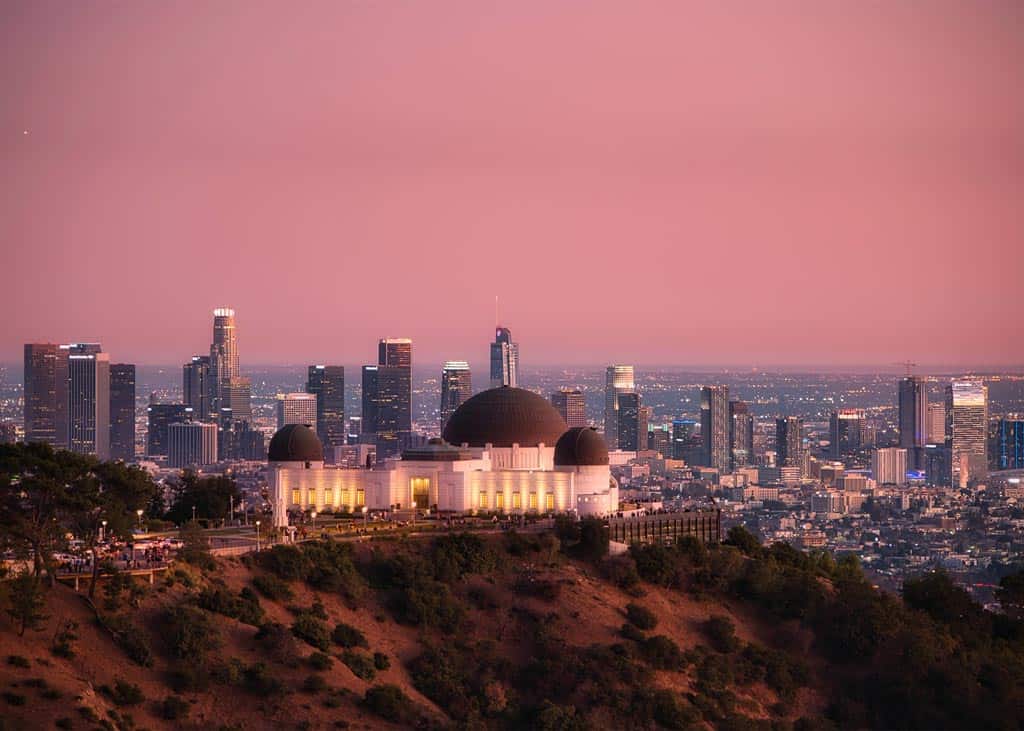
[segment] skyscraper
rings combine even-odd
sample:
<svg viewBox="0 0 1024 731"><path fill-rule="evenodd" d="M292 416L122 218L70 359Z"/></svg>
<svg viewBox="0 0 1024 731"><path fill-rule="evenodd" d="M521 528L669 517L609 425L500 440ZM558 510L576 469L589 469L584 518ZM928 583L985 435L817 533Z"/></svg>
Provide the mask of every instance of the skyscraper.
<svg viewBox="0 0 1024 731"><path fill-rule="evenodd" d="M872 476L878 484L889 484L902 485L907 483L908 450L901 448L881 448L874 451L872 455Z"/></svg>
<svg viewBox="0 0 1024 731"><path fill-rule="evenodd" d="M519 354L517 343L512 342L511 331L498 325L495 335L495 340L490 347L490 382L491 388L504 386L517 387L517 378Z"/></svg>
<svg viewBox="0 0 1024 731"><path fill-rule="evenodd" d="M68 371L67 351L55 344L45 343L34 343L24 345L24 425L26 442L44 442L62 448L67 446L67 385Z"/></svg>
<svg viewBox="0 0 1024 731"><path fill-rule="evenodd" d="M953 380L946 390L947 439L950 448L951 482L953 486L966 486L969 481L982 479L987 475L988 465L987 451L988 432L987 388L981 379L964 378Z"/></svg>
<svg viewBox="0 0 1024 731"><path fill-rule="evenodd" d="M865 412L861 409L838 409L832 411L830 419L830 448L829 453L832 458L838 460L855 453L861 449L861 436Z"/></svg>
<svg viewBox="0 0 1024 731"><path fill-rule="evenodd" d="M993 469L998 470L1007 470L1024 469L1024 420L1003 418L998 420L996 427L993 454Z"/></svg>
<svg viewBox="0 0 1024 731"><path fill-rule="evenodd" d="M563 419L570 428L587 426L584 394L578 389L563 388L549 396L552 404L559 412Z"/></svg>
<svg viewBox="0 0 1024 731"><path fill-rule="evenodd" d="M672 459L679 460L684 460L691 446L696 429L696 422L689 419L674 419L672 423L671 452Z"/></svg>
<svg viewBox="0 0 1024 731"><path fill-rule="evenodd" d="M191 422L193 413L192 409L183 404L159 404L151 403L147 408L147 431L146 454L152 457L168 455L169 441L169 429L171 424Z"/></svg>
<svg viewBox="0 0 1024 731"><path fill-rule="evenodd" d="M192 357L191 361L183 365L183 383L184 403L191 408L197 419L205 420L210 418L213 414L213 403L216 399L216 390L211 369L211 357L197 355Z"/></svg>
<svg viewBox="0 0 1024 731"><path fill-rule="evenodd" d="M924 446L927 442L927 434L926 429L928 405L926 380L918 376L907 376L899 381L898 388L899 432L899 446L908 450L908 454L914 449Z"/></svg>
<svg viewBox="0 0 1024 731"><path fill-rule="evenodd" d="M344 366L310 365L308 369L306 392L316 395L316 430L325 450L345 444L345 435L344 420L345 416L344 401Z"/></svg>
<svg viewBox="0 0 1024 731"><path fill-rule="evenodd" d="M230 409L232 421L251 421L251 383L249 379L241 377L240 372L235 311L229 308L219 308L214 310L213 337L210 353L210 376L213 382L211 390L213 397L210 407L211 415L219 419L226 409Z"/></svg>
<svg viewBox="0 0 1024 731"><path fill-rule="evenodd" d="M179 422L168 425L168 462L171 467L179 468L190 467L200 467L218 462L218 429L216 424L207 422Z"/></svg>
<svg viewBox="0 0 1024 731"><path fill-rule="evenodd" d="M295 392L278 396L276 404L277 414L277 428L279 429L289 424L300 424L310 426L316 425L317 419L317 395L312 393Z"/></svg>
<svg viewBox="0 0 1024 731"><path fill-rule="evenodd" d="M703 386L701 393L701 419L704 450L704 466L712 467L724 472L730 468L730 436L729 399L728 386Z"/></svg>
<svg viewBox="0 0 1024 731"><path fill-rule="evenodd" d="M85 454L92 454L103 460L110 459L110 366L109 355L103 352L99 344L72 344L60 347L66 350L68 362L68 442L70 451Z"/></svg>
<svg viewBox="0 0 1024 731"><path fill-rule="evenodd" d="M926 435L928 444L943 444L945 440L945 424L946 420L945 409L945 404L941 401L937 402L930 402L927 406L927 420Z"/></svg>
<svg viewBox="0 0 1024 731"><path fill-rule="evenodd" d="M647 449L647 437L649 412L642 406L640 393L634 392L619 394L619 403L617 433L618 439L618 449L629 451L641 451Z"/></svg>
<svg viewBox="0 0 1024 731"><path fill-rule="evenodd" d="M634 369L632 365L609 365L606 370L604 429L605 439L609 449L617 449L619 444L618 432L619 412L619 398L622 393L635 393Z"/></svg>
<svg viewBox="0 0 1024 731"><path fill-rule="evenodd" d="M776 444L777 466L781 468L798 468L803 476L804 462L803 435L803 419L793 416L776 419Z"/></svg>
<svg viewBox="0 0 1024 731"><path fill-rule="evenodd" d="M440 427L442 431L448 420L461 403L472 395L471 372L468 362L462 361L448 361L443 364L441 380Z"/></svg>
<svg viewBox="0 0 1024 731"><path fill-rule="evenodd" d="M749 465L753 460L753 417L749 412L748 403L737 400L729 401L730 447L730 464L733 469Z"/></svg>
<svg viewBox="0 0 1024 731"><path fill-rule="evenodd" d="M133 461L135 457L135 430L136 370L133 364L110 364L110 458L127 462Z"/></svg>
<svg viewBox="0 0 1024 731"><path fill-rule="evenodd" d="M400 448L399 440L412 431L411 418L412 407L411 398L412 341L408 339L381 339L378 350L378 365L363 367L363 405L362 432L374 435L379 459L395 456Z"/></svg>

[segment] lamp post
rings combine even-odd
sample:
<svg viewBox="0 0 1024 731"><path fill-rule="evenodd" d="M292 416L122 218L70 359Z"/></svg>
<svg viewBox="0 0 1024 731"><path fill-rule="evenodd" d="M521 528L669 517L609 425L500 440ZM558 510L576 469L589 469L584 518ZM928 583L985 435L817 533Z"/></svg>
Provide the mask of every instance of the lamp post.
<svg viewBox="0 0 1024 731"><path fill-rule="evenodd" d="M255 521L256 533L256 551L259 552L260 550L260 527L261 523L260 519Z"/></svg>
<svg viewBox="0 0 1024 731"><path fill-rule="evenodd" d="M143 509L137 509L138 522L140 531L141 531L143 526L142 522L142 518L144 511Z"/></svg>
<svg viewBox="0 0 1024 731"><path fill-rule="evenodd" d="M229 523L233 523L234 510L233 505L233 495L229 495Z"/></svg>
<svg viewBox="0 0 1024 731"><path fill-rule="evenodd" d="M100 538L100 542L103 542L105 539L105 531L108 521L104 519L101 521Z"/></svg>
<svg viewBox="0 0 1024 731"><path fill-rule="evenodd" d="M196 505L192 505L192 521L195 522L196 520Z"/></svg>
<svg viewBox="0 0 1024 731"><path fill-rule="evenodd" d="M362 511L364 519L364 528L365 530L368 526L368 509L366 506L362 506Z"/></svg>
<svg viewBox="0 0 1024 731"><path fill-rule="evenodd" d="M315 533L316 528L316 524L317 510L311 511L312 528L314 533Z"/></svg>

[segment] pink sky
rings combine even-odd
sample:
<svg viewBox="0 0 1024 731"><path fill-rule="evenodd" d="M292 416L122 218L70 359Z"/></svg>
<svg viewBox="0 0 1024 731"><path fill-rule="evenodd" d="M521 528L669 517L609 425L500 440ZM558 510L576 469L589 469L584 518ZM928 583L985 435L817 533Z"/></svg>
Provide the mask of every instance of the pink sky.
<svg viewBox="0 0 1024 731"><path fill-rule="evenodd" d="M1024 267L1024 6L1018 2L501 2L44 2L28 0L0 5L0 244L3 248L1 360L17 360L26 340L101 340L116 360L173 364L209 346L211 309L224 303L238 310L243 362L357 362L371 359L380 336L412 336L418 361L485 357L496 293L527 364L627 362L671 364L885 363L908 358L924 363L1021 364L1024 354L1020 316Z"/></svg>

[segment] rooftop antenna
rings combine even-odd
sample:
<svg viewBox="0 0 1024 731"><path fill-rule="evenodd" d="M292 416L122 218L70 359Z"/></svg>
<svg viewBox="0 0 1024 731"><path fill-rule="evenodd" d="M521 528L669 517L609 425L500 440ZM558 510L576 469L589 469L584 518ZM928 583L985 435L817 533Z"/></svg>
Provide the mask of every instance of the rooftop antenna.
<svg viewBox="0 0 1024 731"><path fill-rule="evenodd" d="M499 299L498 295L495 295L495 329L497 330L500 324L499 311Z"/></svg>

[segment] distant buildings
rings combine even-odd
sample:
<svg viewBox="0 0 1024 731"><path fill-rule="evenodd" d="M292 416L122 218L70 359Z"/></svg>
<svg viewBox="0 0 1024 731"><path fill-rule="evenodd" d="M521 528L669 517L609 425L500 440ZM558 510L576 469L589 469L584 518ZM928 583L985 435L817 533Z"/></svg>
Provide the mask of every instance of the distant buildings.
<svg viewBox="0 0 1024 731"><path fill-rule="evenodd" d="M67 447L67 353L56 344L46 343L32 343L24 345L24 426L26 442L42 442L58 447Z"/></svg>
<svg viewBox="0 0 1024 731"><path fill-rule="evenodd" d="M907 375L898 382L898 406L899 446L908 450L908 457L915 468L919 468L923 449L927 442L927 418L928 412L927 383L925 378Z"/></svg>
<svg viewBox="0 0 1024 731"><path fill-rule="evenodd" d="M792 416L776 419L776 461L779 468L799 469L802 477L804 468L803 423L801 418Z"/></svg>
<svg viewBox="0 0 1024 731"><path fill-rule="evenodd" d="M619 412L620 404L619 400L621 395L635 392L634 369L632 365L611 365L606 368L604 427L604 435L606 443L609 449L618 449L620 442L618 435Z"/></svg>
<svg viewBox="0 0 1024 731"><path fill-rule="evenodd" d="M198 467L216 463L218 459L218 428L216 424L205 422L185 422L170 424L168 430L168 465L175 468Z"/></svg>
<svg viewBox="0 0 1024 731"><path fill-rule="evenodd" d="M447 361L442 365L441 384L441 400L439 412L440 427L442 432L449 418L460 405L472 395L472 381L470 368L467 361Z"/></svg>
<svg viewBox="0 0 1024 731"><path fill-rule="evenodd" d="M864 420L864 411L860 409L838 409L832 411L830 418L830 458L837 460L854 454L862 448L862 435Z"/></svg>
<svg viewBox="0 0 1024 731"><path fill-rule="evenodd" d="M689 419L674 419L672 423L671 442L671 458L677 460L685 460L692 446L696 431L696 422Z"/></svg>
<svg viewBox="0 0 1024 731"><path fill-rule="evenodd" d="M877 484L887 484L902 485L907 484L908 450L904 448L881 448L874 451L872 455L872 474Z"/></svg>
<svg viewBox="0 0 1024 731"><path fill-rule="evenodd" d="M344 367L339 365L309 365L307 372L306 392L316 396L316 412L314 424L318 435L325 449L330 450L345 443L345 386Z"/></svg>
<svg viewBox="0 0 1024 731"><path fill-rule="evenodd" d="M988 469L987 449L988 445L988 417L987 388L980 379L963 378L953 380L946 390L947 437L950 450L951 474L951 485L964 487L972 480L984 479Z"/></svg>
<svg viewBox="0 0 1024 731"><path fill-rule="evenodd" d="M110 364L109 355L103 352L99 343L60 346L67 351L68 369L68 443L70 451L82 454L92 454L103 460L110 459Z"/></svg>
<svg viewBox="0 0 1024 731"><path fill-rule="evenodd" d="M563 388L549 396L552 404L558 411L569 427L585 427L587 424L584 394L578 389Z"/></svg>
<svg viewBox="0 0 1024 731"><path fill-rule="evenodd" d="M278 396L276 404L277 416L277 428L279 429L288 424L300 424L315 427L317 420L317 395L311 393L295 392Z"/></svg>
<svg viewBox="0 0 1024 731"><path fill-rule="evenodd" d="M946 422L945 405L943 402L930 402L927 406L927 426L926 431L928 444L942 444L945 440L945 426Z"/></svg>
<svg viewBox="0 0 1024 731"><path fill-rule="evenodd" d="M618 394L618 420L617 427L618 449L626 451L641 451L647 449L649 412L642 406L640 393L635 391Z"/></svg>
<svg viewBox="0 0 1024 731"><path fill-rule="evenodd" d="M498 326L495 332L495 340L490 346L490 384L491 388L503 386L517 387L518 383L519 352L517 343L513 342L510 330L504 327Z"/></svg>
<svg viewBox="0 0 1024 731"><path fill-rule="evenodd" d="M1024 469L1024 420L1003 418L998 420L995 431L995 438L993 447L993 466L995 470L1003 470Z"/></svg>
<svg viewBox="0 0 1024 731"><path fill-rule="evenodd" d="M135 460L136 370L134 364L110 364L110 404L109 408L110 420L110 459L128 462Z"/></svg>
<svg viewBox="0 0 1024 731"><path fill-rule="evenodd" d="M219 419L228 418L232 421L251 421L251 381L240 375L239 359L235 318L235 310L228 308L214 309L213 340L211 346L209 372L212 383L213 402L211 406L211 414Z"/></svg>
<svg viewBox="0 0 1024 731"><path fill-rule="evenodd" d="M171 424L191 421L193 417L193 409L183 404L157 404L151 403L147 408L147 431L146 452L147 456L154 457L167 456L169 447L169 429Z"/></svg>
<svg viewBox="0 0 1024 731"><path fill-rule="evenodd" d="M183 365L183 385L184 403L192 409L197 418L204 420L211 418L214 414L213 404L217 399L215 384L211 372L211 357L198 355L192 357L191 361Z"/></svg>
<svg viewBox="0 0 1024 731"><path fill-rule="evenodd" d="M754 455L753 448L753 417L749 412L749 407L745 402L737 400L729 401L730 455L730 465L733 470L752 464Z"/></svg>
<svg viewBox="0 0 1024 731"><path fill-rule="evenodd" d="M377 448L377 455L379 459L397 456L401 448L401 441L411 433L411 395L412 341L408 339L381 339L378 349L378 364L374 366L364 366L362 372L362 432L372 436Z"/></svg>
<svg viewBox="0 0 1024 731"><path fill-rule="evenodd" d="M725 472L730 468L730 436L731 428L729 414L729 394L727 385L703 387L701 391L701 427L704 449L703 459L704 465Z"/></svg>

